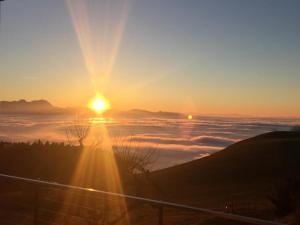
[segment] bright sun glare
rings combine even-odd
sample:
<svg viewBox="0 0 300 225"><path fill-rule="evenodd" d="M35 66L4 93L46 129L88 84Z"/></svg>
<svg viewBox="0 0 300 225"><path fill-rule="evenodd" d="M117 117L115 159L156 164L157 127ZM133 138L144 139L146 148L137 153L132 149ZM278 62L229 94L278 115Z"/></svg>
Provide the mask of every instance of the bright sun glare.
<svg viewBox="0 0 300 225"><path fill-rule="evenodd" d="M89 108L98 114L100 114L110 109L110 104L108 100L103 96L99 94L97 94L90 102L88 106L89 106Z"/></svg>

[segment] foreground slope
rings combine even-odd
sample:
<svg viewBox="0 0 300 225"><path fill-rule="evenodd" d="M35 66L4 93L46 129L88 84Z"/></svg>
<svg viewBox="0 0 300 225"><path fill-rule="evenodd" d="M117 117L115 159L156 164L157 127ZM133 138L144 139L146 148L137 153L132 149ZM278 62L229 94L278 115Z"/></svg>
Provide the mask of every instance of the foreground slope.
<svg viewBox="0 0 300 225"><path fill-rule="evenodd" d="M300 176L300 166L299 162L300 158L300 132L272 132L264 134L239 142L228 147L221 151L210 156L180 165L154 172L153 177L162 181L171 183L186 182L192 184L199 184L208 182L218 184L222 182L229 182L233 181L248 182L260 179L274 179L292 176Z"/></svg>
<svg viewBox="0 0 300 225"><path fill-rule="evenodd" d="M276 190L281 183L290 178L300 177L300 132L271 132L254 137L234 144L210 156L180 165L158 171L154 171L151 175L152 180L159 185L164 192L167 199L174 201L198 205L200 206L222 208L229 202L233 202L241 208L251 206L256 207L259 211L268 210L272 210L267 197ZM249 209L244 210L249 211Z"/></svg>
<svg viewBox="0 0 300 225"><path fill-rule="evenodd" d="M225 211L238 214L273 220L277 220L299 224L295 213L289 215L293 219L280 218L276 217L274 208L268 199L268 195L273 192L278 184L289 177L299 177L300 173L299 165L300 155L300 132L272 132L242 141L208 157L180 165L147 174L149 179L136 183L136 188L127 187L130 183L123 183L124 190L132 191L136 195L147 195L154 198ZM64 183L68 183L83 156L83 152L76 147L53 144L44 144L38 143L31 145L21 143L17 144L1 143L0 148L1 152L0 163L0 172L20 176L36 178ZM0 220L13 217L6 212L19 212L32 217L32 207L23 211L16 207L16 202L31 200L33 187L23 188L25 192L20 192L20 186L3 179L1 183L0 194L2 205L0 209L4 214L0 215ZM191 214L174 210L167 210L168 224L237 224L230 221L216 220L212 216ZM97 166L87 174L95 173L91 182L99 185L94 187L101 188L101 182L108 177L103 175L103 169ZM151 213L151 209L140 207L138 211L134 211L130 217L138 216L144 213L147 217L147 224L153 224L157 222ZM90 152L89 156L93 159L97 152ZM107 161L105 160L101 165L106 165ZM50 207L46 203L43 207ZM45 196L50 196L48 191ZM79 169L83 169L82 164ZM141 224L137 222L132 224ZM98 184L97 179L100 179Z"/></svg>

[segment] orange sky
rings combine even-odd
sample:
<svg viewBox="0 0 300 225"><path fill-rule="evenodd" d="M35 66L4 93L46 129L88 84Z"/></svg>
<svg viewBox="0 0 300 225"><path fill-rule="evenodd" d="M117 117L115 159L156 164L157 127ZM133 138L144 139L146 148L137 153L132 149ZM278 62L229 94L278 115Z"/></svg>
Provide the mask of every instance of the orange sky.
<svg viewBox="0 0 300 225"><path fill-rule="evenodd" d="M3 4L4 10L1 31L0 71L1 75L0 91L1 100L36 99L46 99L57 106L86 106L98 91L109 99L113 108L123 110L137 108L156 111L160 110L190 113L296 117L300 116L300 105L297 100L300 96L299 60L300 56L299 29L300 23L298 10L300 6L297 2L286 6L283 1L275 1L269 6L259 2L243 4L233 0L218 4L204 1L174 2L170 11L170 1L156 2L123 0L85 1L76 0L52 1L40 1L18 2L8 1ZM233 5L237 10L231 10Z"/></svg>

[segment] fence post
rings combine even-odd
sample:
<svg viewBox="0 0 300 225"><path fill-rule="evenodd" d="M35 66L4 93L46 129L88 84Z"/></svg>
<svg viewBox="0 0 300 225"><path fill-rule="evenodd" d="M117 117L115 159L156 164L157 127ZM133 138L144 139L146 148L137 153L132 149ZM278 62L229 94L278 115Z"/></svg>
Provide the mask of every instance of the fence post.
<svg viewBox="0 0 300 225"><path fill-rule="evenodd" d="M33 219L33 225L38 225L38 216L39 200L39 187L38 185L34 185L34 197L33 202L34 206Z"/></svg>
<svg viewBox="0 0 300 225"><path fill-rule="evenodd" d="M164 217L163 219L164 215L164 210L163 206L158 206L158 223L159 225L163 225L164 223L164 219L163 221Z"/></svg>

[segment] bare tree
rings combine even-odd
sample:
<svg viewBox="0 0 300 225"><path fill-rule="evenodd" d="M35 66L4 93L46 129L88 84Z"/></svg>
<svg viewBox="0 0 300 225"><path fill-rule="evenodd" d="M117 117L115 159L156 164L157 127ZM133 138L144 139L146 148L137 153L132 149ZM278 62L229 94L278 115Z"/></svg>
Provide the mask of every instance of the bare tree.
<svg viewBox="0 0 300 225"><path fill-rule="evenodd" d="M89 133L90 129L90 124L84 120L81 120L75 119L71 125L67 125L65 131L69 144L72 144L71 138L75 138L78 142L80 147L83 148L84 146L84 141Z"/></svg>
<svg viewBox="0 0 300 225"><path fill-rule="evenodd" d="M157 161L158 157L158 153L156 149L141 149L138 143L130 142L121 139L114 144L114 151L118 160L118 161L121 165L123 167L121 168L126 170L128 174L133 175L139 174L143 174L147 173L153 164Z"/></svg>
<svg viewBox="0 0 300 225"><path fill-rule="evenodd" d="M167 193L156 181L152 179L150 171L153 164L157 161L159 157L159 153L156 148L152 148L144 149L138 143L130 141L132 139L131 138L127 139L120 140L114 144L114 150L116 157L117 163L119 167L120 172L124 174L128 181L133 178L133 182L135 183L136 194L143 194L143 190L148 191L145 189L152 189L153 194L154 193L162 199L166 199Z"/></svg>

